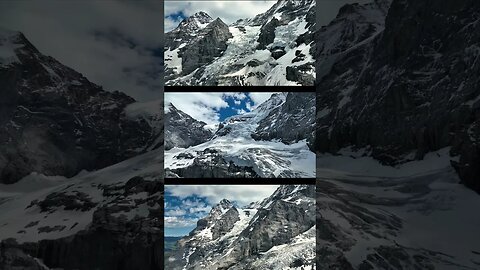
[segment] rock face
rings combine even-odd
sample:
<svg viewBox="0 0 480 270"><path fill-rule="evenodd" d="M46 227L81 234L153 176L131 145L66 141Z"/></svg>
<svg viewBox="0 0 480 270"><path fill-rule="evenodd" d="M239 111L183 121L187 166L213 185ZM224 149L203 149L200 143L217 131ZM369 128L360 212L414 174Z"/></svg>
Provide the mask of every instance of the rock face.
<svg viewBox="0 0 480 270"><path fill-rule="evenodd" d="M168 150L174 147L188 148L188 147L200 144L210 139L213 135L211 131L205 128L206 123L196 120L187 114L177 109L174 105L170 103L167 108L168 110L165 115L165 149Z"/></svg>
<svg viewBox="0 0 480 270"><path fill-rule="evenodd" d="M89 228L69 237L50 240L43 240L38 243L38 249L36 257L40 258L48 267L70 269L134 269L161 269L163 261L163 241L161 231L163 216L162 211L152 211L145 217L136 217L128 221L120 213L136 210L135 204L128 207L119 205L123 201L119 196L118 204L114 202L99 208L93 213L93 219ZM142 202L153 206L160 203L161 197L159 196L163 185L159 182L147 182L142 177L132 179L126 183L122 193L134 195L144 192L149 196Z"/></svg>
<svg viewBox="0 0 480 270"><path fill-rule="evenodd" d="M174 270L179 269L286 269L290 267L310 267L314 264L315 232L315 203L314 198L315 186L299 185L280 186L275 193L260 202L251 204L250 206L238 209L225 199L213 208L209 215L198 222L197 227L188 235L177 242L177 250L167 255L165 268ZM286 252L290 256L285 256Z"/></svg>
<svg viewBox="0 0 480 270"><path fill-rule="evenodd" d="M334 152L351 145L360 148L366 147L372 156L387 164L394 164L412 159L422 159L426 153L451 145L451 155L459 155L459 161L453 163L463 182L473 189L480 191L478 166L471 165L480 163L478 139L480 135L479 130L478 98L480 94L478 77L480 66L478 61L480 33L477 22L480 6L477 1L393 1L383 26L379 24L383 18L377 15L384 14L385 1L377 1L373 4L346 6L335 20L320 32L319 57L318 65L323 67L317 87L317 118L318 124L316 150ZM350 31L348 25L360 20L359 26ZM325 37L340 38L333 43ZM378 14L371 17L365 14Z"/></svg>
<svg viewBox="0 0 480 270"><path fill-rule="evenodd" d="M315 68L314 64L315 46L313 39L315 28L315 0L280 0L267 11L252 18L238 21L228 26L219 19L214 21L207 13L200 12L182 21L177 28L167 33L165 48L166 85L206 85L210 86L221 85L313 85L315 78ZM304 59L296 58L295 51L304 55ZM286 76L287 69L296 76Z"/></svg>
<svg viewBox="0 0 480 270"><path fill-rule="evenodd" d="M314 106L315 98L315 93L275 93L266 101L250 112L244 114L232 116L220 123L218 129L212 137L204 142L186 149L172 149L165 151L165 167L167 177L210 178L255 178L259 177L268 178L315 177L315 160L314 153L309 147L313 146L315 110ZM172 126L184 126L183 120L178 124L172 124ZM188 132L195 132L195 128L187 128ZM168 125L165 134L170 134ZM181 134L174 137L181 139ZM189 119L186 115L183 119ZM166 141L167 147L170 143Z"/></svg>
<svg viewBox="0 0 480 270"><path fill-rule="evenodd" d="M181 62L179 67L171 68L168 64L166 67L166 80L175 78L179 75L185 75L189 74L198 68L210 62L215 58L221 55L227 47L226 41L232 37L228 27L219 17L215 21L207 14L203 12L199 12L188 18L184 19L176 29L166 34L166 50L170 51L174 54L166 53L166 63L175 59L171 58L181 58Z"/></svg>
<svg viewBox="0 0 480 270"><path fill-rule="evenodd" d="M73 176L82 169L91 170L101 168L121 161L145 151L159 136L148 123L127 117L125 113L125 108L136 101L132 98L119 92L108 92L90 82L79 73L63 65L51 57L41 54L20 32L0 30L0 45L2 52L0 60L0 93L2 97L0 112L0 183L13 183L34 171L48 175L56 175Z"/></svg>
<svg viewBox="0 0 480 270"><path fill-rule="evenodd" d="M278 139L285 143L289 144L297 142L301 140L306 139L310 148L313 149L315 128L315 95L312 93L288 93L285 102L282 106L278 107L271 111L267 117L260 121L258 126L255 131L251 136L257 140L267 140Z"/></svg>

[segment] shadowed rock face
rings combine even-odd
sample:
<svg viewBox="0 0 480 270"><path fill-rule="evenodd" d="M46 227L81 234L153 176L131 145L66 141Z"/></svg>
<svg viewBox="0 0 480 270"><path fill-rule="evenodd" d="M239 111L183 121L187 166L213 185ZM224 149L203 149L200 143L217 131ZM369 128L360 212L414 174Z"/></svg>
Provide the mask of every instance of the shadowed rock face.
<svg viewBox="0 0 480 270"><path fill-rule="evenodd" d="M63 65L51 57L43 55L20 33L1 30L0 35L0 47L13 46L11 52L17 60L10 63L0 63L0 93L2 97L0 113L0 183L13 183L34 171L48 175L56 175L73 176L82 169L91 170L101 168L118 162L143 152L157 137L151 126L144 122L128 118L124 111L125 107L136 100L119 92L106 92L100 87L90 82L79 73Z"/></svg>
<svg viewBox="0 0 480 270"><path fill-rule="evenodd" d="M166 34L166 41L165 46L172 50L179 49L178 55L182 58L182 72L176 75L167 69L167 80L172 79L179 75L185 75L210 62L216 57L220 56L227 47L227 40L232 37L228 27L219 17L215 21L207 14L203 12L199 12L183 21L176 29ZM202 28L204 24L208 24ZM183 47L179 46L183 43Z"/></svg>
<svg viewBox="0 0 480 270"><path fill-rule="evenodd" d="M226 41L232 36L227 25L219 18L218 18L212 22L204 29L199 34L200 36L179 51L182 59L183 74L188 74L198 68L211 61L216 57L220 56L227 47Z"/></svg>
<svg viewBox="0 0 480 270"><path fill-rule="evenodd" d="M371 155L387 164L394 164L413 158L421 160L426 153L451 145L451 155L459 155L459 161L453 163L463 182L475 190L480 191L478 166L471 166L480 162L480 149L477 142L480 137L478 106L480 62L475 60L479 57L480 26L477 22L480 9L479 1L393 1L384 25L385 30L378 26L378 17L358 16L365 10L383 10L382 1L363 6L355 5L343 9L343 15L355 22L359 20L368 27L362 32L365 37L359 38L353 43L346 36L335 44L346 44L337 51L331 49L329 54L323 55L318 65L325 65L317 86L317 151L333 152L350 145L369 148ZM347 28L333 29L339 25L334 21L322 31L347 34Z"/></svg>
<svg viewBox="0 0 480 270"><path fill-rule="evenodd" d="M204 128L206 123L196 120L187 114L177 109L171 102L168 106L168 111L165 115L165 149L168 150L174 147L188 148L188 147L200 144L210 139L213 135L211 131Z"/></svg>
<svg viewBox="0 0 480 270"><path fill-rule="evenodd" d="M287 95L285 103L273 110L267 117L260 121L258 126L255 131L251 136L256 140L267 140L278 139L287 144L296 142L300 140L306 139L310 147L313 149L315 124L315 93L294 93L292 92Z"/></svg>

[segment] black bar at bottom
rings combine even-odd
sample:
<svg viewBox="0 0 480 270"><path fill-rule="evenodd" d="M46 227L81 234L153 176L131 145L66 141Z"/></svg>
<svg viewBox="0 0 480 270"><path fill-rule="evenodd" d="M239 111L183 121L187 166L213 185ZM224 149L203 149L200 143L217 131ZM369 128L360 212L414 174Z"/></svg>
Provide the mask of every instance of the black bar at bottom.
<svg viewBox="0 0 480 270"><path fill-rule="evenodd" d="M165 178L165 185L274 185L278 184L283 185L305 184L310 185L316 185L316 178Z"/></svg>

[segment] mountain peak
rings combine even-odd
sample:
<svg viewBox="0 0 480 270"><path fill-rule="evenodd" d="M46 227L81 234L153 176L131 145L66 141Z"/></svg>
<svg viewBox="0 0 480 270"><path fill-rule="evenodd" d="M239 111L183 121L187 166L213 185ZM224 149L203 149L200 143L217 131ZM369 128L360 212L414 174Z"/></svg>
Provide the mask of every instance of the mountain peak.
<svg viewBox="0 0 480 270"><path fill-rule="evenodd" d="M212 17L207 13L203 11L198 11L200 12L197 12L193 15L190 17L199 18L207 18L211 20L212 20Z"/></svg>

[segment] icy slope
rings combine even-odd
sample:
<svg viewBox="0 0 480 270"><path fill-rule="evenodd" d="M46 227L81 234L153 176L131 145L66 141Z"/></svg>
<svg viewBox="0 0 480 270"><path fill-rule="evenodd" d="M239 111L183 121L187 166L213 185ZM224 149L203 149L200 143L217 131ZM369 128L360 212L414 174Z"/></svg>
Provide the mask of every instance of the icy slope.
<svg viewBox="0 0 480 270"><path fill-rule="evenodd" d="M212 139L204 143L184 149L180 148L174 148L165 152L165 168L181 177L211 177L216 175L209 175L204 171L215 171L210 167L226 168L227 172L221 176L232 177L243 177L246 173L250 177L315 177L315 154L309 150L305 139L289 144L282 143L280 140L260 141L253 140L252 136L261 121L285 102L286 94L281 94L275 94L268 100L251 112L230 117L222 123ZM249 168L254 170L245 172Z"/></svg>
<svg viewBox="0 0 480 270"><path fill-rule="evenodd" d="M321 269L328 269L336 265L342 265L342 269L401 269L447 269L477 269L480 265L479 244L480 238L476 232L480 224L479 215L472 215L472 207L480 205L480 197L474 192L459 184L459 179L450 165L449 148L425 155L425 159L421 161L412 161L396 167L383 166L373 159L360 153L343 150L340 156L322 155L318 157L317 186L317 266Z"/></svg>
<svg viewBox="0 0 480 270"><path fill-rule="evenodd" d="M108 206L117 207L117 211L111 215L127 220L142 217L148 217L150 210L159 209L161 204L159 194L151 194L144 192L130 194L122 192L122 188L130 180L136 177L145 181L160 181L162 167L161 154L162 149L158 149L103 169L98 171L90 172L83 172L72 178L68 178L57 176L44 176L40 174L33 173L14 184L8 185L0 185L0 240L8 238L14 238L19 242L36 242L43 239L55 239L75 234L82 230L88 229L92 221L94 212L100 208Z"/></svg>

